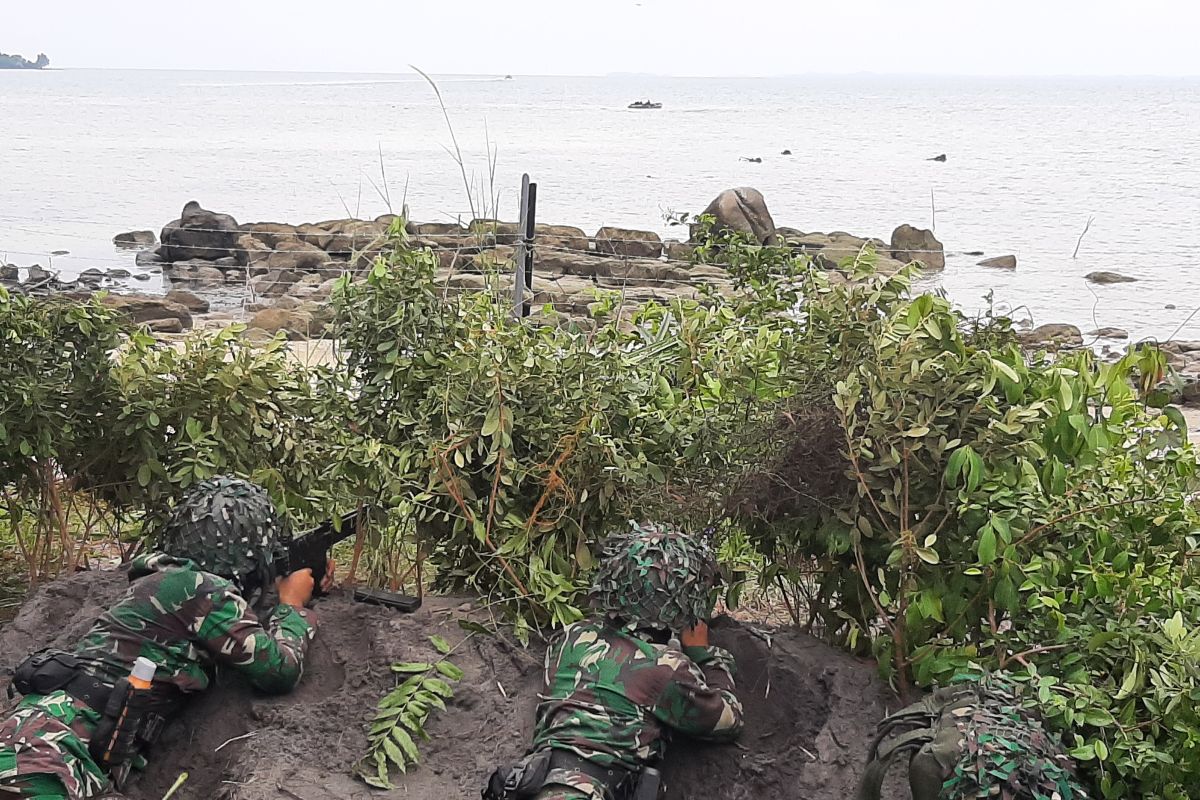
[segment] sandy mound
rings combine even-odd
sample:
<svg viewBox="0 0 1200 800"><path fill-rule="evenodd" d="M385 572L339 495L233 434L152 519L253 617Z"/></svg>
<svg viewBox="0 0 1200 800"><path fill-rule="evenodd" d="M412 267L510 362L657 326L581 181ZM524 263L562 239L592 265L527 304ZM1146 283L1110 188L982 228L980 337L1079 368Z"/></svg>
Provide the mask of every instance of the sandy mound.
<svg viewBox="0 0 1200 800"><path fill-rule="evenodd" d="M478 797L480 785L495 764L519 756L529 738L541 669L541 648L523 649L503 636L469 634L457 622L465 618L484 621L463 599L431 598L420 612L408 616L335 596L317 603L321 626L300 688L288 697L266 698L251 692L229 673L220 674L216 688L198 701L163 735L148 770L127 790L133 800L157 800L184 770L190 777L176 797L315 800L330 798L411 798L429 800ZM733 651L739 662L739 685L749 723L739 744L708 747L680 739L670 746L666 771L669 798L693 798L842 800L852 795L874 724L897 703L869 663L853 659L806 636L783 630L765 635L726 619L714 626L714 640ZM364 727L381 695L394 684L389 663L437 658L428 636L439 633L457 647L450 659L466 673L446 711L431 718L419 768L393 778L398 788L389 792L373 791L347 773L366 745ZM66 644L86 630L93 618L120 593L126 580L120 573L87 573L47 585L35 594L12 623L0 631L0 666L12 667L29 651L48 644Z"/></svg>

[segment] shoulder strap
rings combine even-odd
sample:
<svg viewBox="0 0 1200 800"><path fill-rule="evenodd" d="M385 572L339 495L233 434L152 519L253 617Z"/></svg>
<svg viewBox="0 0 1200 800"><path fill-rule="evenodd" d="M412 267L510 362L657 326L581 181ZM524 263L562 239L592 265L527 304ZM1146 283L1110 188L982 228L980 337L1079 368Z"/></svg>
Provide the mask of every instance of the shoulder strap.
<svg viewBox="0 0 1200 800"><path fill-rule="evenodd" d="M903 753L913 754L934 739L934 731L930 726L909 731L876 748L866 768L856 796L856 800L880 800L882 786L888 770L896 758Z"/></svg>

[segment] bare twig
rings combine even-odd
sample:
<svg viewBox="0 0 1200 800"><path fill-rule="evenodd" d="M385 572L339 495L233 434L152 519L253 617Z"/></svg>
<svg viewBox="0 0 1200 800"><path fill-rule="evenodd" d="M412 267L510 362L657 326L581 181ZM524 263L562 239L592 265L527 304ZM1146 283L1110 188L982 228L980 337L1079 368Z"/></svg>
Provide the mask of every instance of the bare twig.
<svg viewBox="0 0 1200 800"><path fill-rule="evenodd" d="M465 168L465 162L446 106L439 88L430 76L414 65L409 66L425 79L434 91L448 128L453 146L453 152L449 154L455 160L459 167L471 212L474 218L480 218L472 194L471 184Z"/></svg>
<svg viewBox="0 0 1200 800"><path fill-rule="evenodd" d="M1094 216L1089 216L1088 220L1083 230L1079 236L1077 242L1076 247L1071 258L1076 259L1083 239L1089 230L1091 225L1094 220Z"/></svg>
<svg viewBox="0 0 1200 800"><path fill-rule="evenodd" d="M260 732L256 730L242 735L230 738L216 748L215 748L214 752L218 752L226 746L234 742L254 737Z"/></svg>

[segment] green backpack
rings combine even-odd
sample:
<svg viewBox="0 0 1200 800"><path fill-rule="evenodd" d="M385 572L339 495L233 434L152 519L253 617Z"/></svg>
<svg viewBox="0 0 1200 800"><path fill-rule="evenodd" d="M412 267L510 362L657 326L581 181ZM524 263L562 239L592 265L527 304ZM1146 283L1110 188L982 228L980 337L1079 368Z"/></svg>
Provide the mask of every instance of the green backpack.
<svg viewBox="0 0 1200 800"><path fill-rule="evenodd" d="M965 800L969 798L1000 798L1004 800L1086 800L1087 794L1074 775L1073 763L1036 714L1020 704L1020 685L1005 677L994 675L936 690L925 699L883 719L869 750L867 767L856 800L879 800L887 769L903 754L909 758L909 784L913 800Z"/></svg>

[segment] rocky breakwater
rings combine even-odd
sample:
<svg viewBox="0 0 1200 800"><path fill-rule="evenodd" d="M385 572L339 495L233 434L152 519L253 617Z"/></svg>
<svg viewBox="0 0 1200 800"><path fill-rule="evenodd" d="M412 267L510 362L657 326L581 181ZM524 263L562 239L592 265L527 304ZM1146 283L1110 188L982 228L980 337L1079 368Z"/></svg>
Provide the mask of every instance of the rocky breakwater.
<svg viewBox="0 0 1200 800"><path fill-rule="evenodd" d="M343 274L359 275L393 245L389 232L398 218L389 214L373 220L340 219L296 225L272 222L240 223L231 215L207 210L194 200L185 206L179 218L163 227L158 248L139 253L140 265L160 268L168 286L206 296L235 293L253 315L249 326L273 334L281 330L294 339L321 336L329 320L328 301L334 282ZM723 267L694 260L694 229L687 242L664 240L655 232L606 226L590 235L575 225L536 225L531 304L571 316L584 316L600 291L617 291L623 304L697 296L704 285L721 292L733 292L732 282ZM777 227L760 192L742 187L723 192L704 210L720 227L740 232L761 244L789 247L810 257L834 274L867 246L876 249L879 270L891 274L914 259L936 269L942 265L941 246L930 232L904 225L896 229L891 242L839 232L824 234ZM469 223L404 223L410 247L427 247L439 257L438 281L449 292L512 290L517 223L481 218Z"/></svg>

